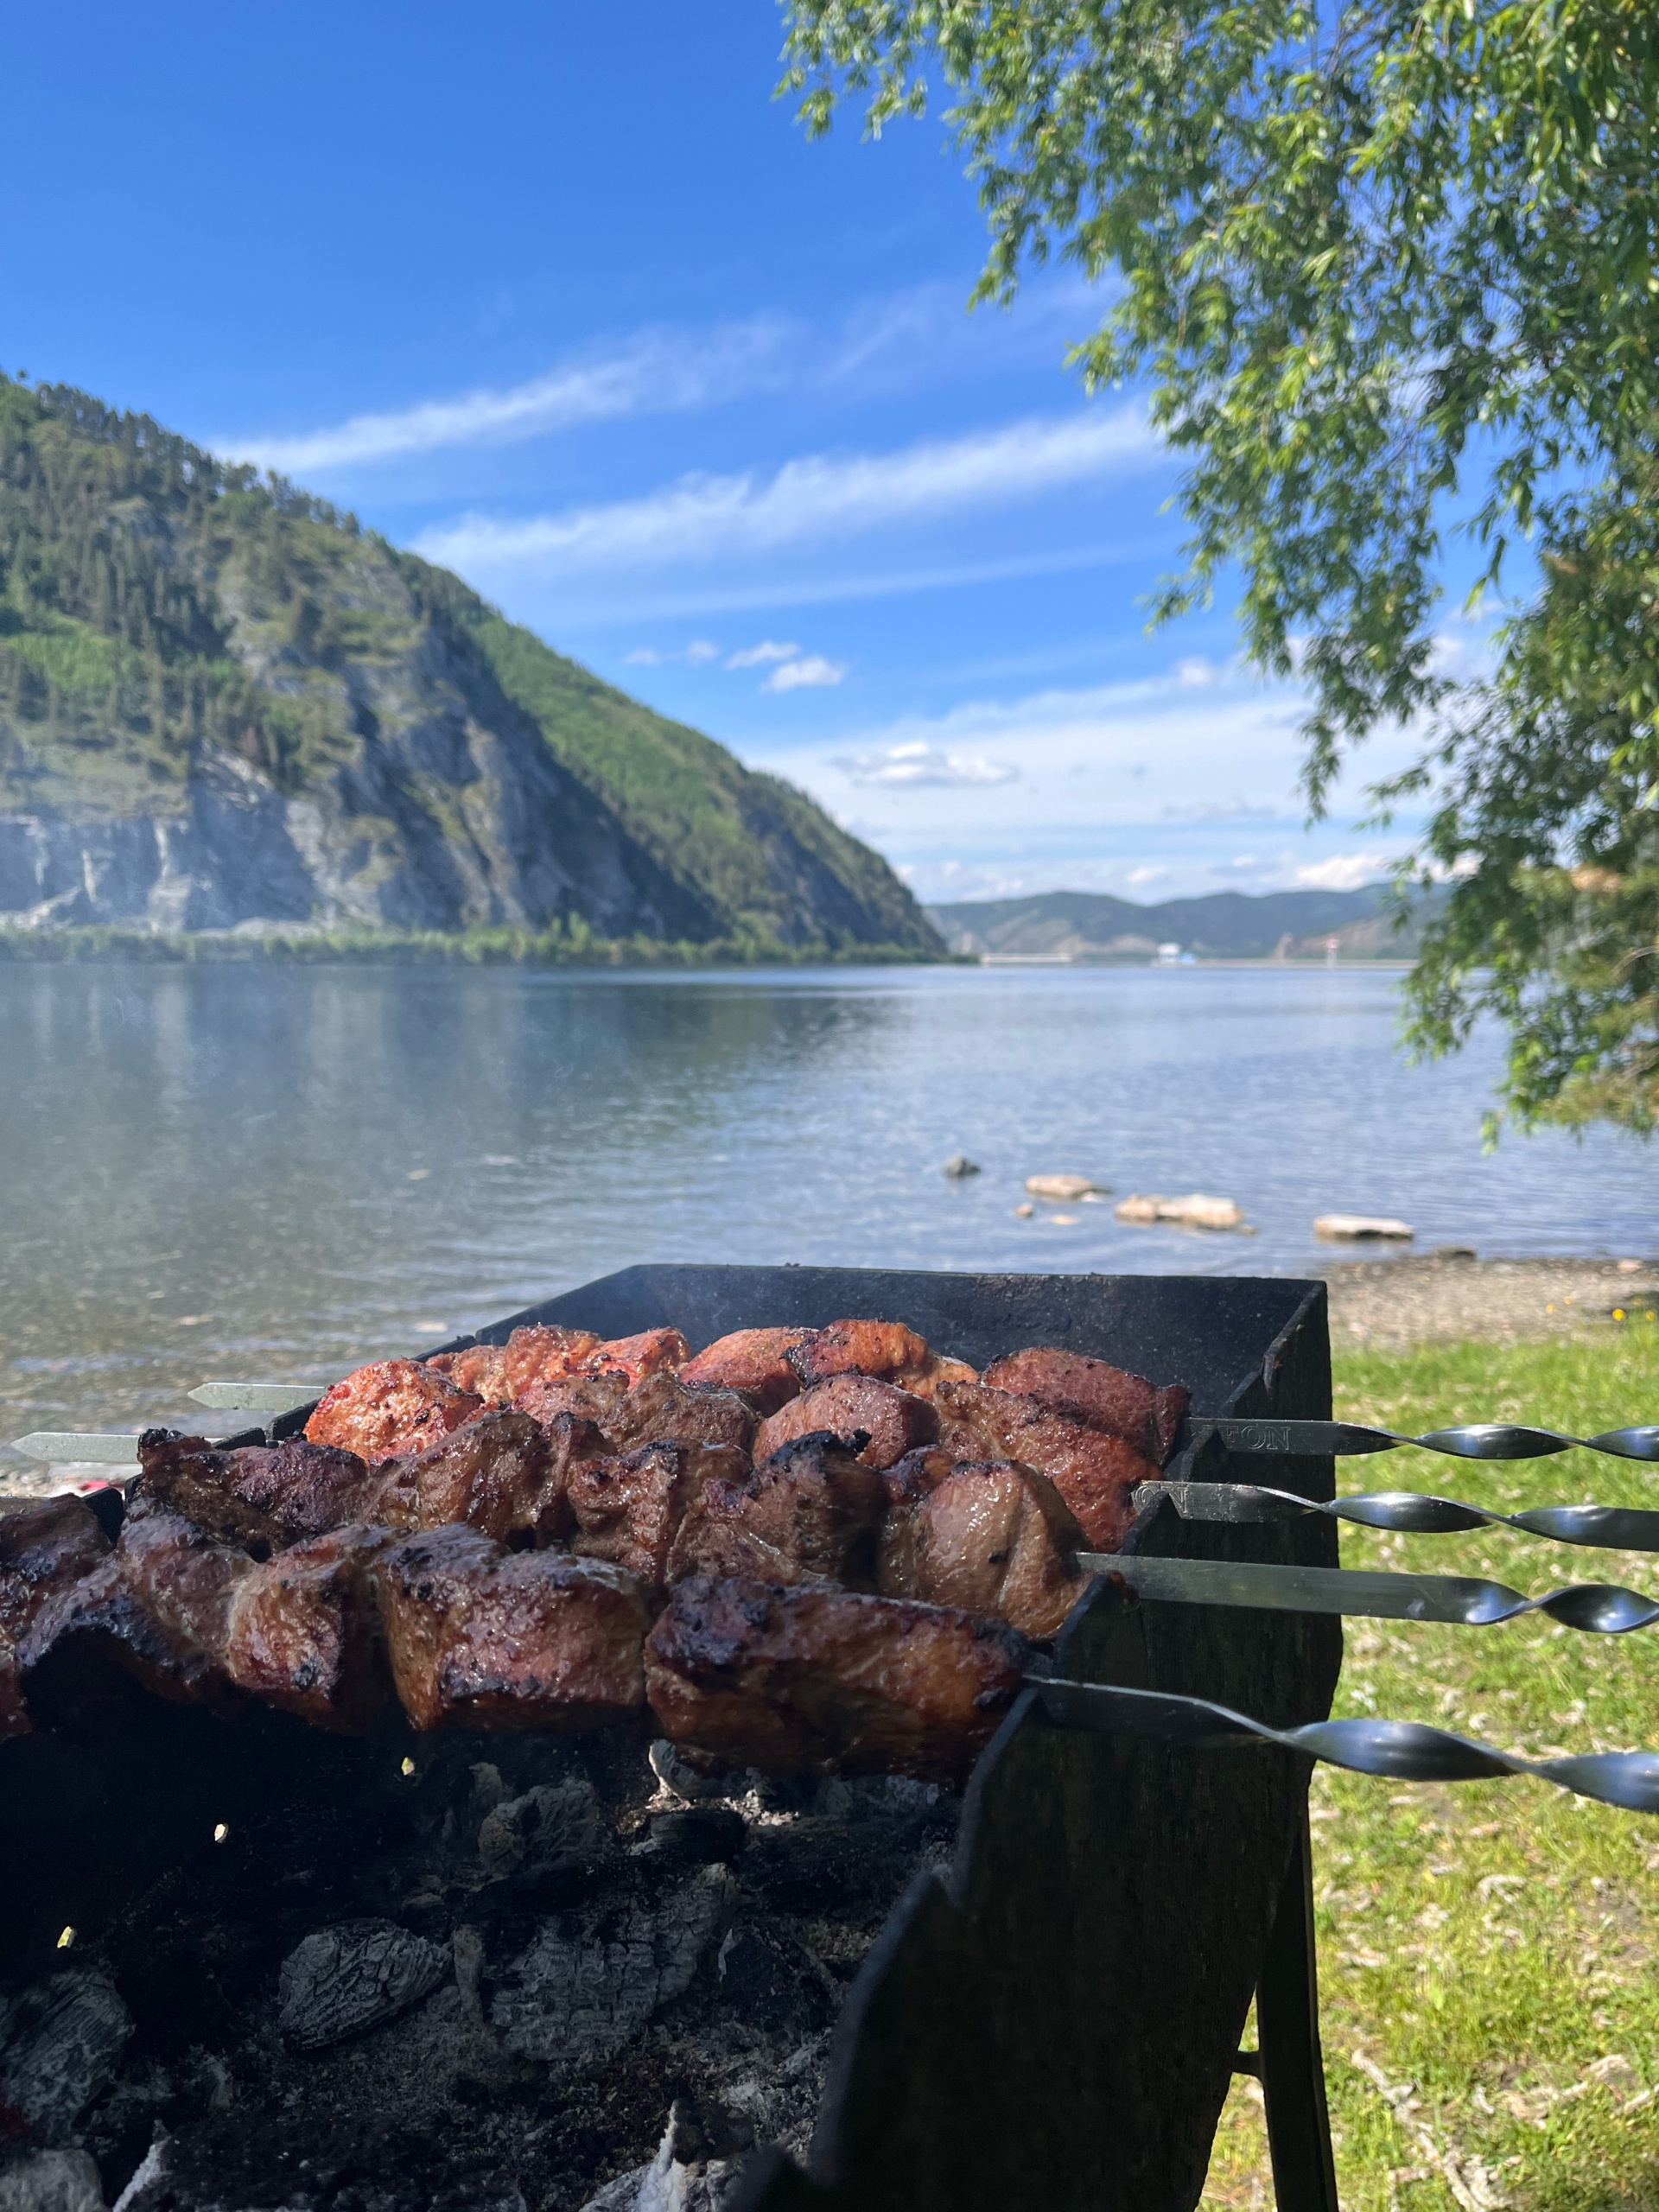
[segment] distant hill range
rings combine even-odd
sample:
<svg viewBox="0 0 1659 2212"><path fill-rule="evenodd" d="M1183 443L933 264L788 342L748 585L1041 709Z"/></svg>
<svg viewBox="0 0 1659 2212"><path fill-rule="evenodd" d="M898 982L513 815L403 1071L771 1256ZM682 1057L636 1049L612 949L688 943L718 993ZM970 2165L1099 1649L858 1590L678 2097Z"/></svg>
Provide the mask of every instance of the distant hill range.
<svg viewBox="0 0 1659 2212"><path fill-rule="evenodd" d="M1104 894L1058 892L1013 899L963 902L927 907L927 916L953 952L1007 958L1076 962L1149 961L1171 944L1200 958L1325 958L1334 938L1338 958L1409 958L1421 934L1421 912L1402 932L1395 931L1382 887L1350 892L1296 891L1251 895L1231 892L1143 906Z"/></svg>
<svg viewBox="0 0 1659 2212"><path fill-rule="evenodd" d="M501 927L767 950L942 955L941 942L893 869L789 783L750 771L709 738L654 713L508 621L454 576L360 531L354 518L68 387L32 388L0 376L0 923L37 930L105 924L161 932L353 929L447 932Z"/></svg>

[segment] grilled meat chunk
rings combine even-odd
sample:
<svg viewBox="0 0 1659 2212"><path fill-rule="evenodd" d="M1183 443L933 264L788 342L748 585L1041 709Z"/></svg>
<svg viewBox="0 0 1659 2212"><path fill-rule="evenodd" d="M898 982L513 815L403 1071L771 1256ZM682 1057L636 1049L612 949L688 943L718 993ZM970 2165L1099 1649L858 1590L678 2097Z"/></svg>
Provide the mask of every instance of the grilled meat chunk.
<svg viewBox="0 0 1659 2212"><path fill-rule="evenodd" d="M874 1531L887 1499L880 1476L850 1454L835 1438L819 1433L797 1439L741 1478L709 1478L688 1513L669 1553L668 1578L671 1584L685 1576L744 1575L780 1585L821 1580L866 1585L873 1580Z"/></svg>
<svg viewBox="0 0 1659 2212"><path fill-rule="evenodd" d="M45 1605L18 1643L25 1693L35 1719L75 1725L119 1700L121 1682L132 1681L168 1701L232 1707L237 1699L225 1666L228 1614L236 1587L256 1567L245 1550L216 1542L192 1522L150 1505L129 1513L113 1554Z"/></svg>
<svg viewBox="0 0 1659 2212"><path fill-rule="evenodd" d="M459 1389L480 1397L486 1404L500 1404L511 1402L504 1375L505 1348L488 1344L474 1344L457 1352L429 1355L422 1363L429 1371L442 1376Z"/></svg>
<svg viewBox="0 0 1659 2212"><path fill-rule="evenodd" d="M163 1510L181 1514L210 1535L263 1556L353 1518L377 1487L379 1478L356 1453L296 1438L272 1447L216 1448L202 1438L157 1427L143 1433L137 1444L141 1471L133 1502L152 1501Z"/></svg>
<svg viewBox="0 0 1659 2212"><path fill-rule="evenodd" d="M644 1705L642 1643L649 1617L644 1592L634 1576L607 1562L576 1560L550 1551L512 1554L472 1529L459 1525L406 1538L378 1557L375 1575L393 1675L404 1708L416 1727L583 1730L636 1714Z"/></svg>
<svg viewBox="0 0 1659 2212"><path fill-rule="evenodd" d="M808 1387L845 1373L857 1373L887 1380L918 1396L931 1397L941 1381L977 1381L976 1371L966 1363L937 1355L922 1338L901 1324L864 1319L844 1319L806 1334L787 1356L791 1365Z"/></svg>
<svg viewBox="0 0 1659 2212"><path fill-rule="evenodd" d="M709 1387L740 1391L762 1415L770 1415L800 1392L802 1382L788 1361L788 1355L809 1333L801 1328L753 1328L733 1332L711 1344L678 1370L681 1382L696 1387Z"/></svg>
<svg viewBox="0 0 1659 2212"><path fill-rule="evenodd" d="M590 1371L621 1370L632 1386L657 1375L678 1370L690 1357L690 1345L679 1330L671 1327L650 1331L624 1338L603 1341L593 1350L588 1361Z"/></svg>
<svg viewBox="0 0 1659 2212"><path fill-rule="evenodd" d="M577 1555L608 1560L634 1573L648 1586L658 1590L667 1582L669 1551L689 1510L693 1508L711 1478L741 1484L751 1471L747 1455L731 1446L655 1442L621 1456L587 1458L571 1466L565 1493L575 1527L571 1548Z"/></svg>
<svg viewBox="0 0 1659 2212"><path fill-rule="evenodd" d="M925 1339L900 1323L855 1319L841 1320L806 1333L788 1355L789 1363L807 1387L849 1372L883 1377L923 1370L932 1355Z"/></svg>
<svg viewBox="0 0 1659 2212"><path fill-rule="evenodd" d="M349 1524L292 1547L238 1580L231 1596L226 1637L226 1666L232 1682L257 1699L327 1730L363 1733L397 1709L372 1570L375 1554L399 1540L388 1528Z"/></svg>
<svg viewBox="0 0 1659 2212"><path fill-rule="evenodd" d="M847 1440L861 1433L866 1440L855 1454L868 1466L884 1469L918 1446L933 1441L938 1435L938 1420L932 1406L925 1400L875 1378L851 1371L811 1387L766 1420L756 1434L753 1449L758 1463L795 1438L815 1432L827 1432Z"/></svg>
<svg viewBox="0 0 1659 2212"><path fill-rule="evenodd" d="M519 1393L532 1383L588 1371L601 1341L592 1332L538 1324L513 1330L501 1352L501 1376L507 1402L517 1402Z"/></svg>
<svg viewBox="0 0 1659 2212"><path fill-rule="evenodd" d="M646 1644L646 1678L652 1708L671 1740L772 1773L899 1772L944 1782L962 1777L1017 1694L1030 1655L1025 1639L1005 1624L975 1618L961 1611L812 1586L778 1589L753 1580L696 1579L677 1584Z"/></svg>
<svg viewBox="0 0 1659 2212"><path fill-rule="evenodd" d="M16 1643L47 1603L79 1581L107 1560L111 1548L92 1511L77 1498L60 1497L43 1501L0 1516L0 1633Z"/></svg>
<svg viewBox="0 0 1659 2212"><path fill-rule="evenodd" d="M958 1464L933 1480L931 1467L917 1480L894 1487L923 1493L891 1504L882 1531L878 1586L884 1595L925 1600L1006 1620L1029 1637L1041 1642L1055 1636L1088 1583L1074 1562L1084 1533L1048 1478L1033 1469L1005 1461Z"/></svg>
<svg viewBox="0 0 1659 2212"><path fill-rule="evenodd" d="M372 1505L372 1518L407 1531L465 1522L501 1542L529 1537L537 1527L545 1491L555 1472L555 1456L547 1431L523 1411L496 1407L414 1456L393 1461L379 1471L383 1479Z"/></svg>
<svg viewBox="0 0 1659 2212"><path fill-rule="evenodd" d="M941 1446L959 1461L1015 1460L1047 1475L1080 1524L1090 1548L1102 1552L1119 1549L1133 1520L1132 1492L1139 1482L1156 1478L1158 1469L1131 1446L1058 1413L1039 1400L980 1384L946 1382L937 1392Z"/></svg>
<svg viewBox="0 0 1659 2212"><path fill-rule="evenodd" d="M324 1395L306 1425L305 1436L311 1441L353 1452L371 1465L422 1450L484 1409L482 1398L461 1389L428 1363L396 1359L366 1364L341 1379Z"/></svg>
<svg viewBox="0 0 1659 2212"><path fill-rule="evenodd" d="M987 1386L1033 1397L1086 1426L1121 1439L1160 1468L1171 1457L1191 1396L1184 1384L1158 1388L1142 1377L1101 1360L1052 1348L1033 1347L992 1363L981 1378Z"/></svg>
<svg viewBox="0 0 1659 2212"><path fill-rule="evenodd" d="M592 1421L601 1430L613 1452L625 1453L645 1443L658 1441L728 1446L747 1452L757 1426L753 1408L734 1391L688 1388L672 1373L660 1372L629 1387L620 1370L539 1385L522 1401L523 1408L546 1423L563 1412Z"/></svg>

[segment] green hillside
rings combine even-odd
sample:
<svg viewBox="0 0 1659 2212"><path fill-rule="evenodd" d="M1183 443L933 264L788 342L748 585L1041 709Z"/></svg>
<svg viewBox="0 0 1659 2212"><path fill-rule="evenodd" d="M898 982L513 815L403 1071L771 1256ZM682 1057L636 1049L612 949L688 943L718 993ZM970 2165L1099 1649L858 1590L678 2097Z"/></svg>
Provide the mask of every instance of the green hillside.
<svg viewBox="0 0 1659 2212"><path fill-rule="evenodd" d="M323 501L212 456L154 423L62 386L32 389L0 376L0 910L35 927L92 921L204 928L357 925L392 930L582 925L606 933L844 951L862 945L938 957L940 942L894 873L800 792L607 685L480 600L457 577L394 549Z"/></svg>

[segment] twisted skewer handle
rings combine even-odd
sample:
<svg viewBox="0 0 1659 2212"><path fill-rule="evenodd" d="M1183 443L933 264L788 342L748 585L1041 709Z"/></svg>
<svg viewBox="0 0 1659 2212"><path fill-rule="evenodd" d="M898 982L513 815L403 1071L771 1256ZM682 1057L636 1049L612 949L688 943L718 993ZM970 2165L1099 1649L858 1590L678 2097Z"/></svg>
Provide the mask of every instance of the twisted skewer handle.
<svg viewBox="0 0 1659 2212"><path fill-rule="evenodd" d="M1510 1460L1547 1457L1571 1448L1587 1448L1610 1456L1659 1463L1659 1425L1629 1427L1586 1438L1538 1427L1502 1423L1465 1424L1415 1435L1358 1424L1333 1421L1253 1420L1192 1414L1187 1423L1188 1440L1198 1444L1212 1434L1233 1452L1294 1456L1356 1456L1412 1446L1451 1456L1483 1460Z"/></svg>
<svg viewBox="0 0 1659 2212"><path fill-rule="evenodd" d="M1659 1752L1647 1750L1567 1756L1535 1762L1421 1723L1383 1719L1335 1719L1281 1731L1206 1700L1168 1694L1081 1683L1062 1679L1029 1679L1047 1718L1055 1725L1109 1735L1123 1735L1204 1748L1243 1748L1256 1744L1277 1745L1349 1770L1391 1779L1435 1782L1533 1776L1576 1795L1634 1812L1659 1813Z"/></svg>
<svg viewBox="0 0 1659 2212"><path fill-rule="evenodd" d="M1503 1526L1552 1541L1580 1546L1640 1552L1659 1552L1659 1511L1587 1504L1545 1506L1508 1514L1429 1494L1400 1491L1353 1495L1330 1501L1313 1501L1294 1493L1260 1485L1157 1481L1139 1484L1133 1496L1138 1510L1166 1497L1184 1519L1241 1524L1267 1521L1294 1514L1315 1514L1390 1533L1433 1534L1462 1533L1482 1526Z"/></svg>

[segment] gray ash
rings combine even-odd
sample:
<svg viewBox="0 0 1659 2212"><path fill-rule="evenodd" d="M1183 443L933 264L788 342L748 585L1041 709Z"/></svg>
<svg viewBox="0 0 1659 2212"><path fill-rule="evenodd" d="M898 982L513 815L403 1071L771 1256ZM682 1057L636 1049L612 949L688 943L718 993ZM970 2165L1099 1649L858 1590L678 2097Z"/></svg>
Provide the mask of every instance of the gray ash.
<svg viewBox="0 0 1659 2212"><path fill-rule="evenodd" d="M92 1853L8 1948L23 1972L0 1993L0 2195L70 2212L97 2212L97 2193L67 2202L63 2153L91 2153L105 2202L131 2212L550 2212L632 2206L641 2168L678 2164L702 2183L691 2199L711 2204L757 2142L804 2150L817 2112L832 2021L868 1948L917 1869L949 1853L958 1800L928 1785L898 1780L771 1783L751 1774L702 1777L636 1738L460 1736L333 1742L276 1726L237 1770L192 1801L186 1826L147 1838L142 1789L118 1872ZM85 1922L67 1953L42 1952L46 1919L73 1906L78 1881ZM120 1816L82 1789L83 1818ZM153 1778L164 1793L169 1762L162 1742ZM107 1746L63 1751L95 1764Z"/></svg>

